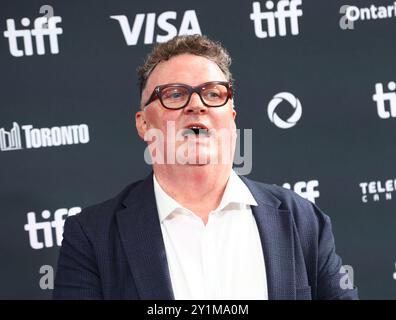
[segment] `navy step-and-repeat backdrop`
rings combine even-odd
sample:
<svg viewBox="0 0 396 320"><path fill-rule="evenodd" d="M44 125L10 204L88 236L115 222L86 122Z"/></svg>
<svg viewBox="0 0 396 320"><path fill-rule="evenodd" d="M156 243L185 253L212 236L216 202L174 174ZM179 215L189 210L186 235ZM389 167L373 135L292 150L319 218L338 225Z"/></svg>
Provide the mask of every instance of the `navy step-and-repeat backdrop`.
<svg viewBox="0 0 396 320"><path fill-rule="evenodd" d="M164 42L178 34L204 34L223 43L233 56L232 72L235 78L237 119L241 143L235 163L239 173L264 182L276 184L289 188L320 206L332 219L337 249L350 276L364 299L396 298L396 21L396 1L339 0L181 1L108 1L88 0L82 1L2 0L0 6L0 281L0 299L47 299L51 297L54 275L65 219L80 212L81 208L110 198L132 181L143 178L151 169L144 159L145 144L137 137L133 115L138 109L139 97L135 70L156 42Z"/></svg>

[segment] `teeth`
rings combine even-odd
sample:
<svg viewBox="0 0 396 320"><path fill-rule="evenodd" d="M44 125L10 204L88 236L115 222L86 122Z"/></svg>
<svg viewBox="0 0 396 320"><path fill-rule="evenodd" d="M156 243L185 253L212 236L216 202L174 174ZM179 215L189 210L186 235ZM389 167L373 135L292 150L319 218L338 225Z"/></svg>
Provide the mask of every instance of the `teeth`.
<svg viewBox="0 0 396 320"><path fill-rule="evenodd" d="M187 128L184 134L185 135L193 134L197 135L202 134L208 135L208 129L201 127L196 126L192 126L192 127Z"/></svg>

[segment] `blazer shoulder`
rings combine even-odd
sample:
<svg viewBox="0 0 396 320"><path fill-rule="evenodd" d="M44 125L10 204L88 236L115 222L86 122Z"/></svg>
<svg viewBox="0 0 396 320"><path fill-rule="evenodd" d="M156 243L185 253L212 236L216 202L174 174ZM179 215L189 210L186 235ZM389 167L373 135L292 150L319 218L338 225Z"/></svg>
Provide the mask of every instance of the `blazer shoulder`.
<svg viewBox="0 0 396 320"><path fill-rule="evenodd" d="M302 207L308 209L312 203L306 199L297 194L296 192L274 184L270 184L252 180L248 178L242 177L242 178L252 192L254 196L258 196L258 198L263 200L263 202L275 205L281 210L291 210L294 206Z"/></svg>
<svg viewBox="0 0 396 320"><path fill-rule="evenodd" d="M315 204L299 195L293 191L277 185L269 184L256 181L245 178L243 179L252 192L255 198L264 199L261 201L267 204L269 203L273 205L276 204L277 209L290 212L298 228L311 228L318 229L324 224L330 223L330 218Z"/></svg>
<svg viewBox="0 0 396 320"><path fill-rule="evenodd" d="M134 182L124 188L122 191L112 198L96 204L94 204L84 208L80 213L67 219L75 219L82 226L97 227L104 226L108 226L112 222L117 211L121 210L123 207L123 203L125 199L143 180L138 181Z"/></svg>

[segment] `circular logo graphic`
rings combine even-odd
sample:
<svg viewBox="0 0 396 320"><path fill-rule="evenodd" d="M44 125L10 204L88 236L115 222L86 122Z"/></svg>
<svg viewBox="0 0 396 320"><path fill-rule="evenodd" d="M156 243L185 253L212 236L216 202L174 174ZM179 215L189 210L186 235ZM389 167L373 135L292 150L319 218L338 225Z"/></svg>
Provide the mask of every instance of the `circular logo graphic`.
<svg viewBox="0 0 396 320"><path fill-rule="evenodd" d="M274 123L278 127L283 129L287 129L292 127L296 125L302 115L302 107L300 102L298 98L296 98L293 94L286 92L282 92L275 95L271 101L269 102L267 111L270 121ZM286 101L295 109L293 114L289 118L285 120L281 119L276 113L275 111L277 107L282 101Z"/></svg>

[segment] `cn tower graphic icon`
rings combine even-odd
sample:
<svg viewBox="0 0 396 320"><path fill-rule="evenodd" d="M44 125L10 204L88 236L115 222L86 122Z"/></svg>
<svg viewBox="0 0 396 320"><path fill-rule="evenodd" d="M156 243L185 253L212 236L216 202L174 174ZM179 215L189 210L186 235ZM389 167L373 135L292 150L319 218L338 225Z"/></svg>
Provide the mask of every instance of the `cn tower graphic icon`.
<svg viewBox="0 0 396 320"><path fill-rule="evenodd" d="M15 122L13 122L13 126L9 132L8 132L3 128L0 129L0 150L3 151L19 150L22 149L20 130L20 129L19 125Z"/></svg>

